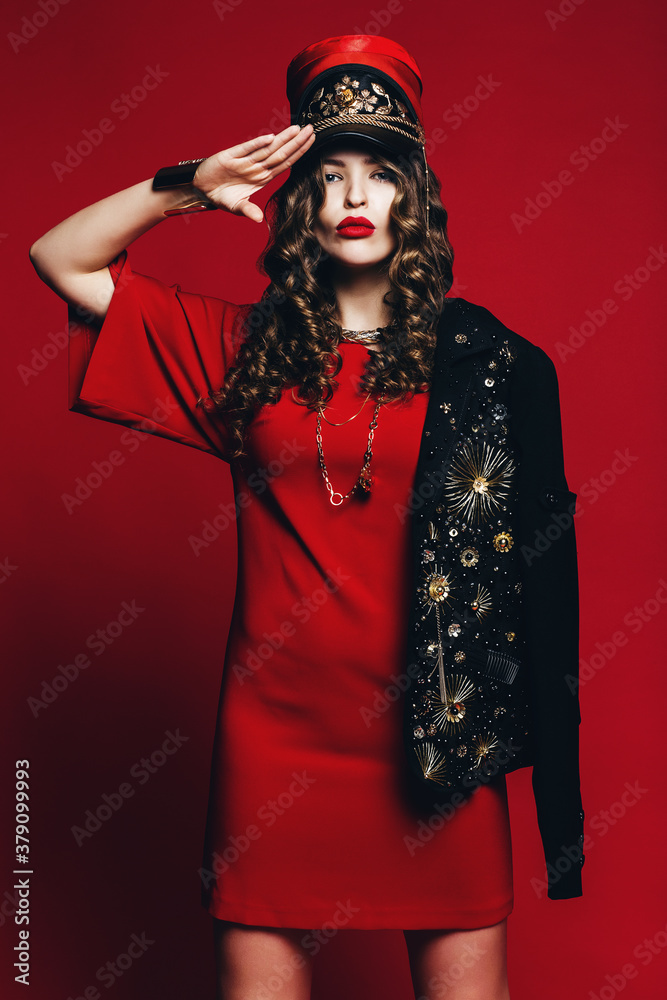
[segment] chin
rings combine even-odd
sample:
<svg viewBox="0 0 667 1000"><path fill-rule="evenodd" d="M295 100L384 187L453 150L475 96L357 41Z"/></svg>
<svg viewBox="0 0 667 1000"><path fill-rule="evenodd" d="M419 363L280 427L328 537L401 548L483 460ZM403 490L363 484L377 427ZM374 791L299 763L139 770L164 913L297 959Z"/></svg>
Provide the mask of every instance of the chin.
<svg viewBox="0 0 667 1000"><path fill-rule="evenodd" d="M394 249L388 248L387 250L371 253L332 254L332 258L336 260L339 264L353 268L370 267L378 265L384 262L395 252Z"/></svg>

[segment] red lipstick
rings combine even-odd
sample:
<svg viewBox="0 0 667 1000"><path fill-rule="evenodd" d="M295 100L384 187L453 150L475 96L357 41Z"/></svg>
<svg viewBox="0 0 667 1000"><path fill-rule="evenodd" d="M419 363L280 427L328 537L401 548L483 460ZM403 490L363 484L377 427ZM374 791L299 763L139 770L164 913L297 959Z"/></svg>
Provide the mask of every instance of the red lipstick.
<svg viewBox="0 0 667 1000"><path fill-rule="evenodd" d="M347 216L337 227L337 232L344 237L355 238L371 236L375 229L371 222L364 217L355 217Z"/></svg>

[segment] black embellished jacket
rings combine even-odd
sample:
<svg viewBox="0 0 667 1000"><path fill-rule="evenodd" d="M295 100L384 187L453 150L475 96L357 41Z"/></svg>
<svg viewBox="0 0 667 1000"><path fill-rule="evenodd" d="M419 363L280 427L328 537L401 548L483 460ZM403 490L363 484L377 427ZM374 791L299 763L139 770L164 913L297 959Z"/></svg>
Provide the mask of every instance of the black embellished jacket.
<svg viewBox="0 0 667 1000"><path fill-rule="evenodd" d="M404 724L404 739L409 769L427 800L456 805L492 776L532 765L532 784L547 870L548 897L554 899L582 895L584 813L580 796L578 668L579 620L578 570L574 520L576 494L569 490L565 475L557 374L545 351L507 328L486 309L460 298L447 299L439 325L431 391L409 507L400 513L411 519L413 561Z"/></svg>

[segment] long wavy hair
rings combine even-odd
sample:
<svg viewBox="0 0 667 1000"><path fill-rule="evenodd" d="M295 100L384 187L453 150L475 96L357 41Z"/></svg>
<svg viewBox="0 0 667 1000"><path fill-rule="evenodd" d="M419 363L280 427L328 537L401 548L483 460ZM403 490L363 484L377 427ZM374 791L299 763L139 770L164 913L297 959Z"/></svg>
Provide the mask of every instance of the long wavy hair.
<svg viewBox="0 0 667 1000"><path fill-rule="evenodd" d="M277 404L283 390L299 386L298 397L310 410L330 401L338 384L335 378L343 363L338 347L343 329L335 318L336 300L331 281L331 261L313 233L313 226L326 197L323 165L324 151L306 153L292 165L288 179L268 198L265 213L271 231L256 267L271 280L260 300L239 313L241 344L220 388L198 402L207 410L222 413L228 430L231 458L243 457L245 430L260 406ZM382 351L370 351L358 391L376 398L383 392L386 402L409 398L430 388L437 327L446 295L453 283L453 251L447 235L447 213L440 199L441 183L429 167L429 218L430 238L426 240L426 170L421 150L406 156L381 155L373 150L371 154L381 170L386 170L397 189L390 211L397 240L396 251L382 264L382 273L388 275L390 289L382 299L393 311L392 326L381 334Z"/></svg>

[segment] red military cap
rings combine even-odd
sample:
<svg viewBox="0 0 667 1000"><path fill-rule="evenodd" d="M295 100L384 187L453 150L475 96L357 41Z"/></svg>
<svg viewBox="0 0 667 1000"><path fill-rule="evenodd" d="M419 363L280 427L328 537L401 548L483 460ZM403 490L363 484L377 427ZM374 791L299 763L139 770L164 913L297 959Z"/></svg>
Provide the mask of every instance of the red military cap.
<svg viewBox="0 0 667 1000"><path fill-rule="evenodd" d="M287 94L290 104L292 124L312 124L316 137L310 150L318 149L340 135L363 137L391 151L407 152L424 146L425 135L421 108L422 78L416 62L403 46L387 38L371 35L343 35L322 39L309 45L293 58L287 69Z"/></svg>

